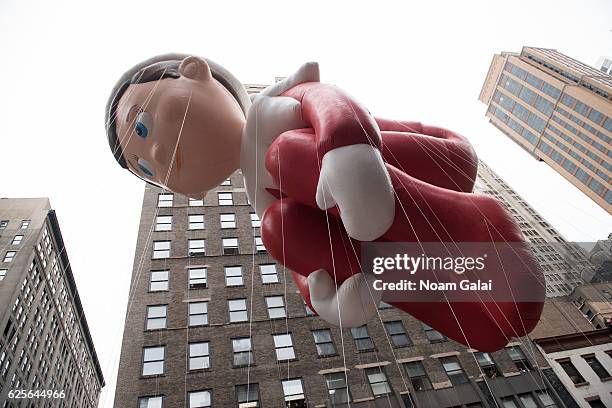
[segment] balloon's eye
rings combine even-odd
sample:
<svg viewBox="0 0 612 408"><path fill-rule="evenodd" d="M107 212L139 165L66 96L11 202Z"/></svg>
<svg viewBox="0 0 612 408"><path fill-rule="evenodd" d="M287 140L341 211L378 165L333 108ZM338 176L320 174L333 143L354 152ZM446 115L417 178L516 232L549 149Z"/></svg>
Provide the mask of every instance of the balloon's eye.
<svg viewBox="0 0 612 408"><path fill-rule="evenodd" d="M151 129L152 124L151 115L146 112L140 112L136 119L135 129L135 133L143 139L147 137Z"/></svg>
<svg viewBox="0 0 612 408"><path fill-rule="evenodd" d="M148 130L144 124L140 122L137 122L135 130L137 135L141 137L146 138L147 134L148 134Z"/></svg>
<svg viewBox="0 0 612 408"><path fill-rule="evenodd" d="M154 177L154 172L152 168L149 164L148 162L141 158L139 158L137 163L140 170L146 175L150 177Z"/></svg>

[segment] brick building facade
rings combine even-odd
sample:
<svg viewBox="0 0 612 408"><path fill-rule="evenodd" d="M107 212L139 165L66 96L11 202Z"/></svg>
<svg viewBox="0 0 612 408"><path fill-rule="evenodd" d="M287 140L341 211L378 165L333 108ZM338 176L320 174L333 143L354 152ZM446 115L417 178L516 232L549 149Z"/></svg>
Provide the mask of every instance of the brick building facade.
<svg viewBox="0 0 612 408"><path fill-rule="evenodd" d="M340 330L312 314L305 306L289 274L268 255L259 240L258 220L248 202L240 173L236 173L222 185L210 191L203 201L192 200L146 185L115 398L115 407L166 408L173 407L342 407L349 398L353 407L481 407L498 406L517 407L572 406L573 400L550 386L545 361L526 339L518 339L503 350L489 354L476 352L447 339L407 314L381 304L379 316L361 328Z"/></svg>

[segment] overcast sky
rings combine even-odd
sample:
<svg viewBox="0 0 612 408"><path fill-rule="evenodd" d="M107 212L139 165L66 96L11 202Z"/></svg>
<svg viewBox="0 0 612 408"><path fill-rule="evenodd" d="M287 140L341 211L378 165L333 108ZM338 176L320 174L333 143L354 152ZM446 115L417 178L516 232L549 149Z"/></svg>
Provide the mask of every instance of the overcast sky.
<svg viewBox="0 0 612 408"><path fill-rule="evenodd" d="M161 52L183 52L209 57L225 66L245 83L271 83L275 76L287 76L307 60L319 61L322 81L336 84L353 94L377 116L413 120L448 127L469 137L479 155L570 241L594 241L612 232L612 217L546 165L535 160L486 122L485 107L477 99L493 54L502 51L518 51L525 45L554 48L592 66L601 55L612 55L612 1L424 1L384 2L331 1L273 2L260 1L238 2L120 1L88 2L0 0L0 197L49 197L57 214L107 385L101 397L101 407L111 407L144 184L119 167L109 152L104 129L104 107L111 88L120 74L137 62Z"/></svg>

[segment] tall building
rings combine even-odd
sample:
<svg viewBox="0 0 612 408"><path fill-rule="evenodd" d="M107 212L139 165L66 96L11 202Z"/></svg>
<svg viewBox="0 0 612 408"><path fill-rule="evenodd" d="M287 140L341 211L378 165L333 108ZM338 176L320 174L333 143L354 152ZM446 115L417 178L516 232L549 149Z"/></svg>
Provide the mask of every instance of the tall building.
<svg viewBox="0 0 612 408"><path fill-rule="evenodd" d="M55 212L46 198L22 199L11 199L1 198L0 204L0 401L2 408L33 407L65 407L69 408L96 407L104 380L75 283Z"/></svg>
<svg viewBox="0 0 612 408"><path fill-rule="evenodd" d="M506 348L494 353L479 353L447 339L443 335L403 312L381 303L377 317L362 327L340 330L317 317L306 307L288 272L267 254L259 236L259 221L248 203L241 174L237 172L220 186L210 191L204 200L193 200L147 185L145 190L115 395L115 407L163 408L176 407L346 407L349 400L352 407L415 407L419 408L470 407L577 406L563 387L552 387L550 368L527 338L514 339Z"/></svg>
<svg viewBox="0 0 612 408"><path fill-rule="evenodd" d="M590 271L592 267L584 250L575 243L568 242L539 214L484 162L480 161L478 175L475 187L475 191L494 196L505 206L512 215L519 226L525 238L529 243L544 272L546 280L546 297L564 296L570 293L576 286L584 283L581 274L585 271Z"/></svg>
<svg viewBox="0 0 612 408"><path fill-rule="evenodd" d="M608 212L612 214L612 76L569 57L555 50L530 47L524 47L520 53L503 52L494 56L478 99L489 106L486 113L491 123L537 159L545 162L573 184Z"/></svg>

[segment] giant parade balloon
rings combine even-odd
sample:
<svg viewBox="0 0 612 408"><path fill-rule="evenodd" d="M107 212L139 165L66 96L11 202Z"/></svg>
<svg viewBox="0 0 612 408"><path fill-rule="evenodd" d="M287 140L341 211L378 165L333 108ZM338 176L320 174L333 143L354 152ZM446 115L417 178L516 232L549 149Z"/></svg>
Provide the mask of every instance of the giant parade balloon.
<svg viewBox="0 0 612 408"><path fill-rule="evenodd" d="M342 89L319 81L319 65L307 62L291 76L250 97L238 79L225 68L209 59L179 54L166 54L141 62L125 72L112 91L106 109L106 129L111 152L122 167L147 182L192 198L201 198L240 168L249 200L260 217L262 239L269 254L289 269L304 299L321 318L343 327L357 327L375 318L380 300L408 313L453 340L484 352L503 348L511 338L524 336L536 326L542 310L545 291L543 272L510 213L494 197L473 192L479 161L467 138L453 131L412 121L389 120L374 116L365 106ZM425 248L442 248L458 260L474 244L488 255L486 267L465 272L442 268L418 273L400 268L377 275L367 262L371 247L381 251L403 245L409 248L421 247L413 255L426 259ZM391 287L390 278L409 288L417 279L458 288L469 294L460 298L443 291L431 296L405 289L392 295L378 287ZM484 291L494 286L503 292Z"/></svg>

